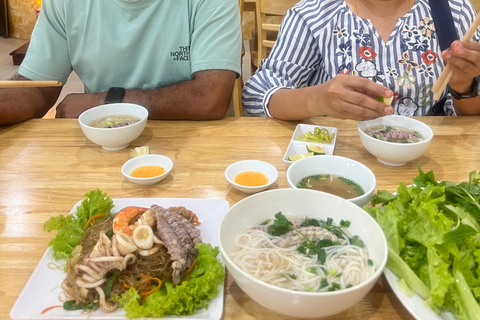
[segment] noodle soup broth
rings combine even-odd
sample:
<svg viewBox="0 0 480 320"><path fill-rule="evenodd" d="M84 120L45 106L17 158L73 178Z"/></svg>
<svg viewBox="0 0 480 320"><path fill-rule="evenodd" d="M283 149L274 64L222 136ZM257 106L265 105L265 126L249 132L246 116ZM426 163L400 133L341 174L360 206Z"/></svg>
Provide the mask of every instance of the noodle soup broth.
<svg viewBox="0 0 480 320"><path fill-rule="evenodd" d="M345 199L349 199L357 197L363 195L365 192L359 184L352 180L338 175L332 174L317 174L311 175L301 179L296 185L297 188L303 188L326 192L339 196Z"/></svg>
<svg viewBox="0 0 480 320"><path fill-rule="evenodd" d="M399 143L415 143L423 141L424 137L418 132L405 127L399 126L387 125L384 124L380 125L376 125L370 126L365 129L365 133L370 136L377 139L388 142Z"/></svg>

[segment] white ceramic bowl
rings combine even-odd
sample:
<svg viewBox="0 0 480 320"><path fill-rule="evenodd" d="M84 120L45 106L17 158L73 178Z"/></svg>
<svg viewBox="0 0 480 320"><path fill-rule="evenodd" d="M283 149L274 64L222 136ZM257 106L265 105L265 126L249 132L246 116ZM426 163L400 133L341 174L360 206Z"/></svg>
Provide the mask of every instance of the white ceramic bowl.
<svg viewBox="0 0 480 320"><path fill-rule="evenodd" d="M225 171L225 176L229 183L237 189L245 193L250 194L262 191L268 188L277 180L278 176L278 172L276 168L272 165L266 162L257 160L242 160L229 165ZM260 172L266 175L268 179L268 183L264 185L260 186L246 186L235 183L235 177L239 174L246 171Z"/></svg>
<svg viewBox="0 0 480 320"><path fill-rule="evenodd" d="M348 158L331 155L323 155L304 158L295 162L287 169L286 176L289 187L296 188L296 184L302 179L309 176L319 174L334 174L351 180L361 186L365 192L363 195L353 198L347 200L360 206L364 206L368 203L376 187L376 180L375 176L371 170L360 162Z"/></svg>
<svg viewBox="0 0 480 320"><path fill-rule="evenodd" d="M140 185L152 185L162 180L169 174L173 167L173 163L171 159L165 156L156 154L148 154L135 157L125 162L121 169L122 173L125 177L131 181ZM137 178L130 175L133 170L139 167L144 166L153 166L156 165L163 167L166 171L162 174L154 177L148 178Z"/></svg>
<svg viewBox="0 0 480 320"><path fill-rule="evenodd" d="M83 132L88 139L94 143L100 145L104 149L110 151L120 150L125 148L134 140L139 137L145 128L148 116L148 110L145 108L139 105L127 103L114 103L112 104L101 105L87 110L80 115L78 119ZM88 125L93 121L111 115L126 115L133 115L141 120L133 124L122 127L114 128L98 128Z"/></svg>
<svg viewBox="0 0 480 320"><path fill-rule="evenodd" d="M259 304L277 313L295 318L303 318L324 317L337 314L350 308L362 299L370 290L381 274L386 264L387 258L387 242L381 229L373 218L358 206L341 198L327 193L311 190L287 188L271 190L250 196L233 205L221 221L218 235L219 247L229 273L244 292ZM341 219L351 221L350 231L361 238L369 251L369 255L376 269L375 274L365 282L347 289L331 292L304 292L289 290L265 283L256 279L242 270L231 260L230 255L233 250L235 237L244 231L249 226L258 224L267 219L272 219L279 210L285 215L298 215L325 220L329 217L333 218L335 223L339 224Z"/></svg>
<svg viewBox="0 0 480 320"><path fill-rule="evenodd" d="M386 165L393 166L401 166L405 164L409 161L413 160L421 156L427 149L433 137L433 132L430 127L422 122L415 119L403 116L391 115L371 120L358 122L358 130L360 138L364 146L372 155L376 157L378 161ZM395 143L383 141L372 137L366 134L365 131L368 127L378 125L393 125L403 127L419 133L424 137L424 141L413 143Z"/></svg>

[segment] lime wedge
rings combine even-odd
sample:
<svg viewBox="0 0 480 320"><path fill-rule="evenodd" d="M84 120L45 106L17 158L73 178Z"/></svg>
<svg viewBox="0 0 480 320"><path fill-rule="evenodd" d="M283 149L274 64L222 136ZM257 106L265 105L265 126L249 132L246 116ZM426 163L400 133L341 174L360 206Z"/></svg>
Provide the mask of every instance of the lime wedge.
<svg viewBox="0 0 480 320"><path fill-rule="evenodd" d="M289 156L289 160L292 161L296 161L303 158L313 156L314 154L313 152L309 152L309 153L300 154L296 154L291 156Z"/></svg>
<svg viewBox="0 0 480 320"><path fill-rule="evenodd" d="M150 147L148 146L143 146L141 147L137 147L133 149L132 149L130 153L131 157L134 157L142 155L150 154Z"/></svg>
<svg viewBox="0 0 480 320"><path fill-rule="evenodd" d="M393 101L393 97L389 98L385 98L381 96L379 96L378 95L377 100L385 103L386 104L391 105L392 101Z"/></svg>
<svg viewBox="0 0 480 320"><path fill-rule="evenodd" d="M308 152L313 152L315 156L316 155L325 155L325 151L323 147L324 146L311 145L307 145L306 147Z"/></svg>

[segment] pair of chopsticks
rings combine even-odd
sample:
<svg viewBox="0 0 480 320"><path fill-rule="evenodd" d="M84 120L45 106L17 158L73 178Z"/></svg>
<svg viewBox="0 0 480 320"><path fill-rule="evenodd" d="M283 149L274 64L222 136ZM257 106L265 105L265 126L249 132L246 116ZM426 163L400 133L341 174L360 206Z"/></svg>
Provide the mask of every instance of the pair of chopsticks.
<svg viewBox="0 0 480 320"><path fill-rule="evenodd" d="M452 75L453 71L451 65L447 64L445 68L440 75L436 82L433 86L431 90L434 94L433 100L439 100L449 81ZM475 32L480 25L480 15L478 15L474 21L467 31L462 40L463 41L470 41L472 38Z"/></svg>
<svg viewBox="0 0 480 320"><path fill-rule="evenodd" d="M39 87L57 87L62 86L62 83L58 81L20 81L13 80L9 81L0 81L0 88L20 88Z"/></svg>

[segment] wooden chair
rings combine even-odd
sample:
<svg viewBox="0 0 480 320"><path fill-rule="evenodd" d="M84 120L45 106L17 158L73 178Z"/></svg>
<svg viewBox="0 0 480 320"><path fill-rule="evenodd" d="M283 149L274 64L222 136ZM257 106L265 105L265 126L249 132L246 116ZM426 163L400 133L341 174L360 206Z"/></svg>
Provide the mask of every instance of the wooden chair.
<svg viewBox="0 0 480 320"><path fill-rule="evenodd" d="M241 73L239 78L235 80L234 86L232 94L232 99L234 111L234 116L237 117L241 117L243 114L242 96L241 98L243 87L243 79ZM243 20L243 16L244 0L239 0L239 5L241 21ZM245 53L245 51L243 45L243 38L242 41L241 64L242 67L243 63L243 57Z"/></svg>
<svg viewBox="0 0 480 320"><path fill-rule="evenodd" d="M276 40L280 26L284 16L289 9L299 2L299 0L256 0L256 10L257 40L256 42L257 48L251 52L251 60L254 67L258 68L262 59L268 58L267 57Z"/></svg>

